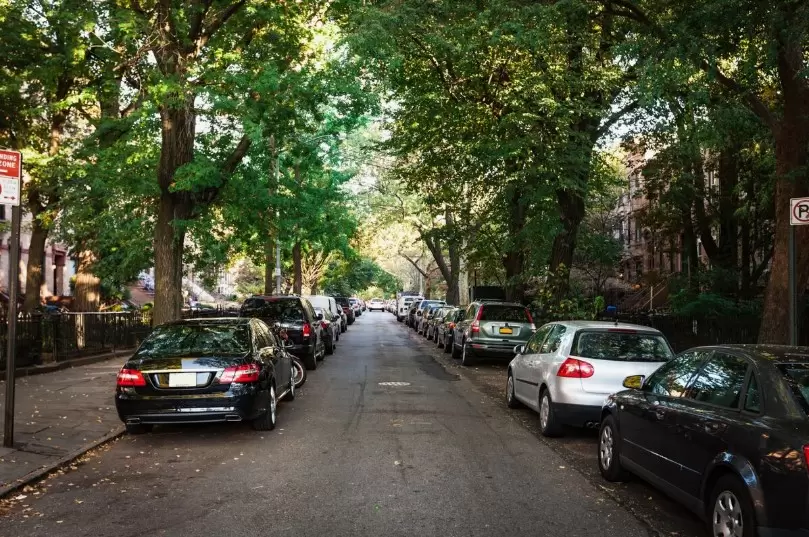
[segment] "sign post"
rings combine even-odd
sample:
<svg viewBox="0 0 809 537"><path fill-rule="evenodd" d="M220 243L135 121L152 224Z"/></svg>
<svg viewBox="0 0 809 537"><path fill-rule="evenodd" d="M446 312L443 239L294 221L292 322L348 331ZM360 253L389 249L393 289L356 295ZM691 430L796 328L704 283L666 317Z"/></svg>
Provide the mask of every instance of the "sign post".
<svg viewBox="0 0 809 537"><path fill-rule="evenodd" d="M6 378L4 428L4 447L14 447L15 391L16 332L17 324L17 305L19 281L20 236L21 218L20 200L22 169L22 154L15 151L0 150L0 204L12 205L12 221L10 243L9 282L8 287L9 293L7 342L6 351Z"/></svg>
<svg viewBox="0 0 809 537"><path fill-rule="evenodd" d="M794 346L798 344L798 298L796 276L796 258L795 227L802 225L809 225L809 198L791 198L790 204L789 258L788 277L789 309L789 344Z"/></svg>

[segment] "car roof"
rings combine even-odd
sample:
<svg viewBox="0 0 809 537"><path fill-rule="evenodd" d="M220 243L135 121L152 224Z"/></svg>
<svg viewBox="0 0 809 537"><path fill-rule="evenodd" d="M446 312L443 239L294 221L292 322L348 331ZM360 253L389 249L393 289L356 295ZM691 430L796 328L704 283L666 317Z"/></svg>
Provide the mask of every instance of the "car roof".
<svg viewBox="0 0 809 537"><path fill-rule="evenodd" d="M480 299L473 302L474 303L488 306L491 305L516 306L519 307L526 307L521 304L516 302L511 302L502 300L486 299Z"/></svg>
<svg viewBox="0 0 809 537"><path fill-rule="evenodd" d="M804 362L809 361L809 347L767 344L723 344L721 345L715 345L699 347L697 348L708 350L732 350L741 351L745 354L751 357L769 361L790 362Z"/></svg>
<svg viewBox="0 0 809 537"><path fill-rule="evenodd" d="M225 326L235 326L249 324L252 320L252 318L246 317L220 317L216 318L196 318L177 320L165 323L160 326L206 325Z"/></svg>
<svg viewBox="0 0 809 537"><path fill-rule="evenodd" d="M653 327L628 323L608 321L569 320L563 320L545 324L562 324L566 326L580 330L585 329L608 329L613 328L639 331L640 332L654 333L661 334L659 330Z"/></svg>

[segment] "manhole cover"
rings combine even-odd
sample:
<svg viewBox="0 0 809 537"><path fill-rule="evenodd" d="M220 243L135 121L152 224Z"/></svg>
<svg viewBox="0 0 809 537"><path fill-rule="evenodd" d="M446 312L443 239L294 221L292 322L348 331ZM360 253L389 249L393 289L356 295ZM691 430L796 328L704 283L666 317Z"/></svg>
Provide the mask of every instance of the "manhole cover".
<svg viewBox="0 0 809 537"><path fill-rule="evenodd" d="M411 384L408 382L382 382L378 383L381 386L408 386Z"/></svg>

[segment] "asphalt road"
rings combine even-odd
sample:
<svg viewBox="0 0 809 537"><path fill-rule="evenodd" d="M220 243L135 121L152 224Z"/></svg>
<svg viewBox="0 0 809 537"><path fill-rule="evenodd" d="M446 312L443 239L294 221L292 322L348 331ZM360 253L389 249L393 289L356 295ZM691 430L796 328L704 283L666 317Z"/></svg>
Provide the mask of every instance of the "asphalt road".
<svg viewBox="0 0 809 537"><path fill-rule="evenodd" d="M85 459L72 470L50 478L5 507L5 516L0 519L0 536L219 536L488 536L513 535L629 537L655 535L654 527L621 504L621 500L574 466L575 460L546 444L458 368L449 366L389 313L364 313L342 338L336 351L312 373L295 401L279 407L279 429L261 434L242 424L156 428L152 434L125 437Z"/></svg>

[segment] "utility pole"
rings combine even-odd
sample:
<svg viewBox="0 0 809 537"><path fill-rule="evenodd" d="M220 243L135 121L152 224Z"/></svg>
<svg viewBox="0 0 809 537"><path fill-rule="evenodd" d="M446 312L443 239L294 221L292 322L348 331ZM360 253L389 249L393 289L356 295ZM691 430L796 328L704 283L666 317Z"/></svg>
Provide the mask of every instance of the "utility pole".
<svg viewBox="0 0 809 537"><path fill-rule="evenodd" d="M270 205L267 215L268 222L267 233L265 240L264 256L265 260L264 285L264 295L271 295L273 288L273 272L272 268L274 242L273 221L272 209ZM275 183L277 183L277 160L275 159L277 152L274 134L269 136L269 149L272 161L276 169L271 164L268 176L268 190L269 198L272 199L277 189L277 184L273 184L275 178ZM276 217L276 230L277 228L277 215Z"/></svg>

